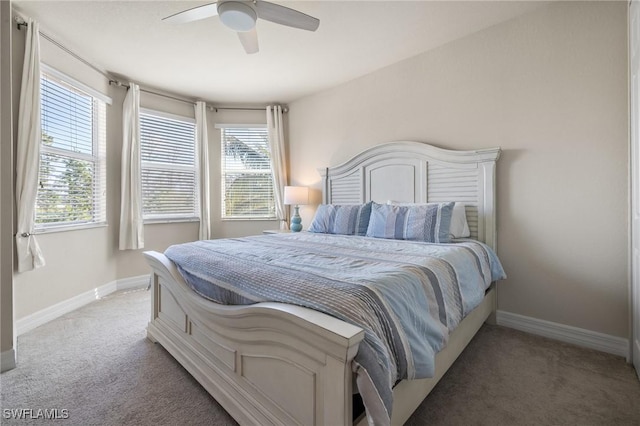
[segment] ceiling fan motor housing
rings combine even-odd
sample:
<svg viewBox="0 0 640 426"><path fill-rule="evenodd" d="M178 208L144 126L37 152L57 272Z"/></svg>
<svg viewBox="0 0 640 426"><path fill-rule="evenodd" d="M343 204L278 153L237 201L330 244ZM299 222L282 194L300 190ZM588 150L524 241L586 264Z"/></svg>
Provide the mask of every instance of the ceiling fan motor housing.
<svg viewBox="0 0 640 426"><path fill-rule="evenodd" d="M255 26L257 15L255 11L248 3L236 1L218 2L217 9L220 19L224 25L235 31L242 32L246 32L252 30Z"/></svg>

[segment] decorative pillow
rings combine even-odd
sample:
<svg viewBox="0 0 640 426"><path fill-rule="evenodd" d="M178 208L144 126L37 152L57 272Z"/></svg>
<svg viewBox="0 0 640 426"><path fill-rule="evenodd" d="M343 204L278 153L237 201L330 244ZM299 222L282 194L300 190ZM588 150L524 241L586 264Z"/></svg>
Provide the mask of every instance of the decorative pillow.
<svg viewBox="0 0 640 426"><path fill-rule="evenodd" d="M366 234L370 218L372 202L364 204L350 205L344 205L324 204L319 206L312 222L308 230L308 232L364 236Z"/></svg>
<svg viewBox="0 0 640 426"><path fill-rule="evenodd" d="M466 238L471 236L471 235L466 216L465 204L459 202L455 202L452 215L449 233L450 233L450 238ZM428 203L407 203L388 200L387 204L403 206L425 205Z"/></svg>
<svg viewBox="0 0 640 426"><path fill-rule="evenodd" d="M404 206L373 203L369 225L365 236L371 237L409 240L439 243L448 243L450 239L449 231L454 202L448 203L439 203L417 204Z"/></svg>

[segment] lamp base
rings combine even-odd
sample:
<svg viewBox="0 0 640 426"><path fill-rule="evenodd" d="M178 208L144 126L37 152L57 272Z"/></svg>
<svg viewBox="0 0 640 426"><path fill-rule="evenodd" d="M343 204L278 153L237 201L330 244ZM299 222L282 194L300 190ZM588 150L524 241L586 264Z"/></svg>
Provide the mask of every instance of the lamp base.
<svg viewBox="0 0 640 426"><path fill-rule="evenodd" d="M291 219L291 221L290 228L291 232L300 232L302 229L301 218L299 214L299 206L296 205L294 208L294 213Z"/></svg>

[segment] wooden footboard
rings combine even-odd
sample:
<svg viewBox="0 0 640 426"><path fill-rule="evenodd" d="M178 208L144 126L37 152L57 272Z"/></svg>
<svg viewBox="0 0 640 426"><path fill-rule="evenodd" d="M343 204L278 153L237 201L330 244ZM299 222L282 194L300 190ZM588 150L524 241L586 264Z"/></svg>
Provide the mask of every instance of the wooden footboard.
<svg viewBox="0 0 640 426"><path fill-rule="evenodd" d="M187 369L216 400L241 424L260 424L347 425L352 423L352 379L351 362L365 333L362 329L313 310L280 303L262 303L246 306L229 306L216 304L199 296L190 289L171 262L162 253L146 252L144 254L153 270L152 299L152 312L147 334L152 341L159 343Z"/></svg>

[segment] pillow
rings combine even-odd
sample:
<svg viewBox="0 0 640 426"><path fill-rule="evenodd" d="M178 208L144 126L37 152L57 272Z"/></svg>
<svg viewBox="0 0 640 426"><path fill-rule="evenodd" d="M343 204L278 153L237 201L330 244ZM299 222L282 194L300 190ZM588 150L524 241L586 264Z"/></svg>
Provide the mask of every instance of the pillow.
<svg viewBox="0 0 640 426"><path fill-rule="evenodd" d="M308 230L309 232L350 235L364 236L367 231L371 210L372 202L364 204L350 205L344 205L324 204L319 206L312 222Z"/></svg>
<svg viewBox="0 0 640 426"><path fill-rule="evenodd" d="M463 203L455 202L452 215L449 233L450 233L450 238L466 238L471 236L470 230L467 222L465 206ZM426 203L421 204L419 203L405 203L388 200L386 204L390 204L402 206L421 205L425 205Z"/></svg>
<svg viewBox="0 0 640 426"><path fill-rule="evenodd" d="M413 204L405 206L373 203L369 224L366 235L370 237L409 240L439 243L448 243L450 239L449 231L454 202L446 203Z"/></svg>
<svg viewBox="0 0 640 426"><path fill-rule="evenodd" d="M466 238L472 236L467 222L465 206L463 203L456 202L453 208L450 227L450 232L451 238Z"/></svg>

